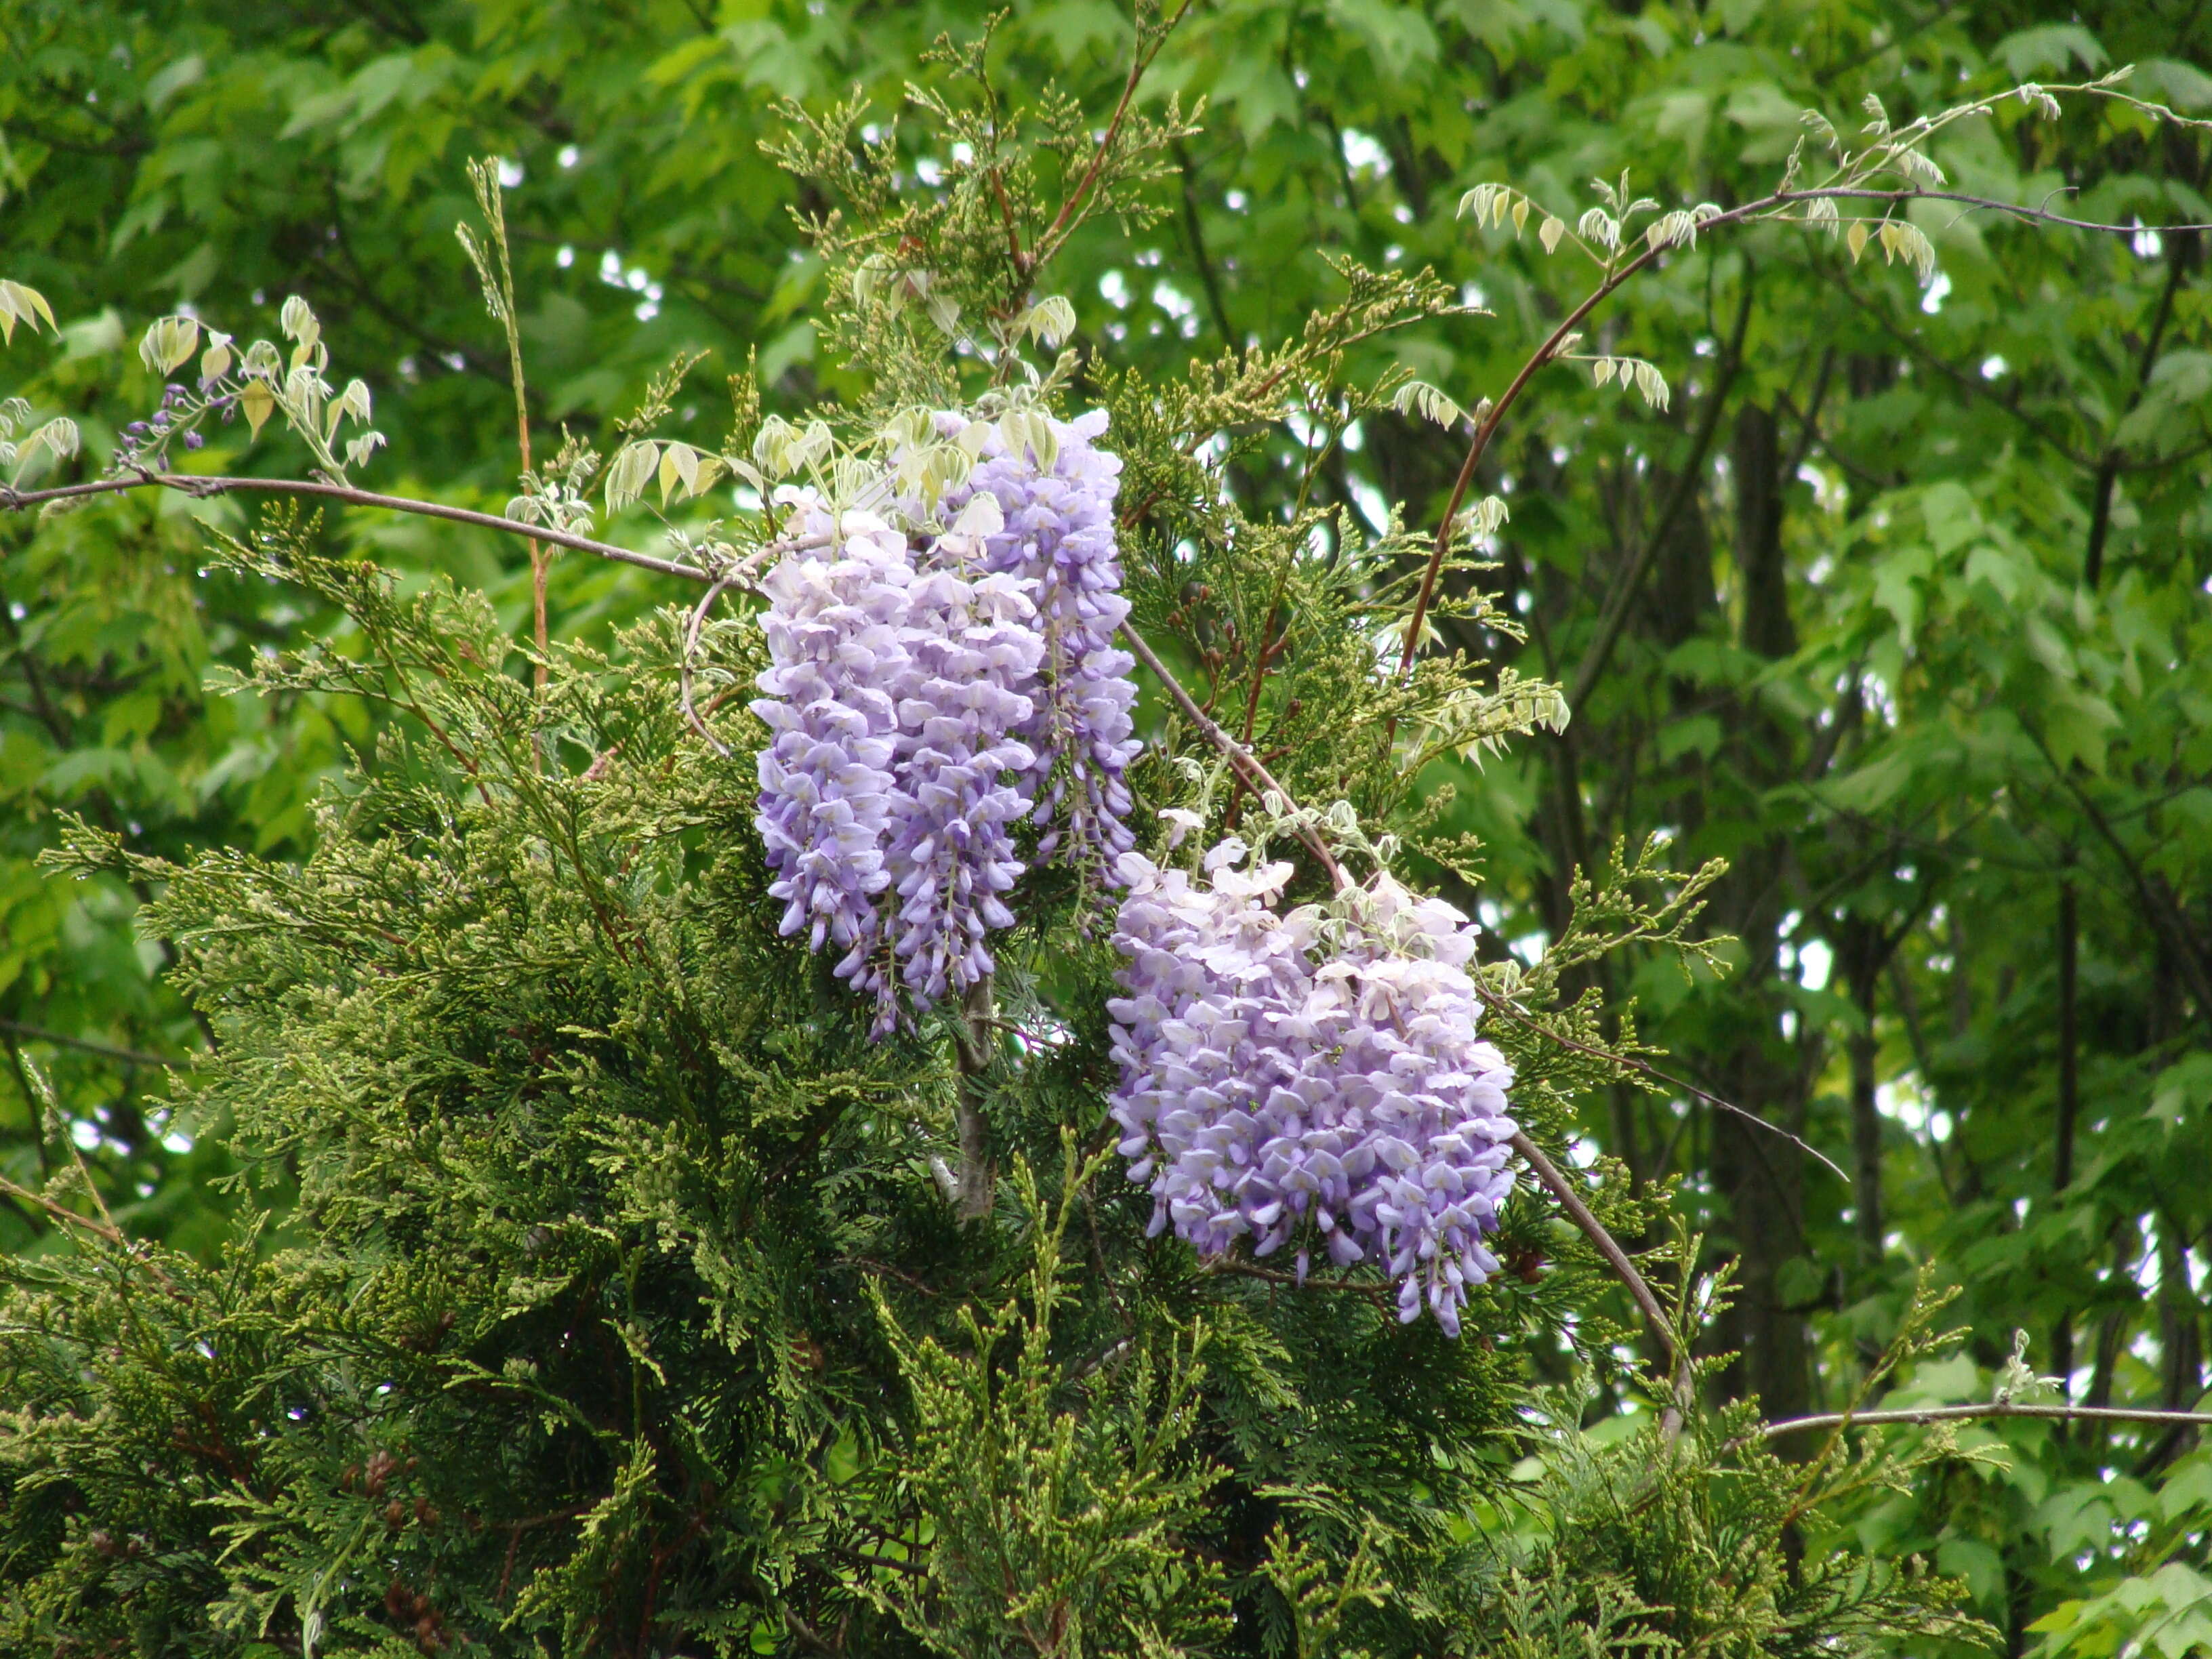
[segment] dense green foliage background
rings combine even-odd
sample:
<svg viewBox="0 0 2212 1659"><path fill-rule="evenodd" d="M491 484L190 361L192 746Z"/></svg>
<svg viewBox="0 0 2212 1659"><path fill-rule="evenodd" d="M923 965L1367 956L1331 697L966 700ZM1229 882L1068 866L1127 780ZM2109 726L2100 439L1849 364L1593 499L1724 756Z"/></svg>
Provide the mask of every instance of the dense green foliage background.
<svg viewBox="0 0 2212 1659"><path fill-rule="evenodd" d="M1658 832L1680 866L1727 858L1707 921L1735 938L1733 973L1684 979L1663 953L1612 957L1578 984L1669 1053L1668 1070L1803 1134L1851 1183L1697 1101L1617 1086L1583 1099L1580 1135L1705 1231L1741 1288L1706 1343L1737 1356L1711 1384L1777 1417L1838 1407L1898 1325L1921 1264L1959 1289L1964 1350L1908 1370L1897 1401L1985 1399L2017 1329L2077 1401L2194 1407L2204 1393L2212 1202L2212 319L2198 235L2084 234L1915 208L1942 264L1936 283L1787 228L1711 239L1636 283L1593 324L1597 348L1651 359L1674 384L1666 412L1552 368L1485 464L1513 513L1484 585L1527 637L1445 620L1442 639L1570 690L1565 732L1429 775L1438 830L1480 836L1477 869L1430 873L1528 957L1567 927L1572 874ZM713 349L669 430L710 445L730 418L716 381L753 352L771 410L861 390L815 349L822 270L792 223L805 193L760 153L780 95L819 105L857 82L887 111L939 30L974 31L980 8L768 0L370 0L312 5L0 0L0 269L52 298L64 343L10 359L26 396L77 417L96 453L150 401L132 346L148 318L188 303L239 333L268 332L285 295L307 295L394 441L372 482L498 510L515 466L504 354L451 228L470 210L463 160L505 156L538 434L603 433L678 347ZM1147 229L1088 224L1058 263L1093 381L1291 335L1340 292L1326 254L1439 274L1475 307L1358 347L1354 381L1403 362L1467 404L1496 392L1582 287L1580 269L1452 216L1465 187L1507 179L1574 216L1595 174L1674 202L1736 203L1769 188L1812 105L1844 125L1869 90L1906 114L2031 77L2057 82L2135 61L2137 94L2212 113L2212 44L2194 7L2130 0L2082 24L2023 6L1817 0L1594 6L1574 0L1218 0L1191 12L1145 89L1210 101ZM161 1069L210 1040L137 920L151 890L117 872L73 884L36 865L70 810L149 857L223 846L299 860L318 843L313 801L377 722L357 701L316 689L211 694L205 677L308 635L352 638L333 595L207 563L204 526L244 530L243 508L142 494L45 524L0 524L0 783L9 800L0 855L0 1174L31 1188L65 1154L38 1103L38 1064L124 1228L214 1259L233 1202L216 1122L173 1119ZM2014 1423L1967 1431L2003 1463L1941 1466L1852 1511L1860 1547L1956 1574L2008 1652L2212 1650L2212 1463L2187 1435ZM2121 224L2211 222L2212 135L2083 104L2054 125L1967 123L1936 153L1962 188ZM1343 431L1316 487L1358 532L1398 500L1432 523L1464 440L1388 414ZM1128 22L1107 0L1017 5L994 53L1007 85L1062 82L1103 109L1124 75ZM439 572L483 590L509 636L527 631L529 574L520 549L472 532L350 514L331 533L422 584ZM552 579L556 635L601 643L672 597L651 575L564 558ZM1275 430L1238 455L1231 485L1255 518L1288 501L1308 434ZM72 1249L46 1215L0 1206L0 1243L28 1261ZM742 792L702 781L696 823L743 817ZM296 472L282 444L241 459L216 442L207 462ZM1251 677L1242 638L1212 666L1222 686Z"/></svg>

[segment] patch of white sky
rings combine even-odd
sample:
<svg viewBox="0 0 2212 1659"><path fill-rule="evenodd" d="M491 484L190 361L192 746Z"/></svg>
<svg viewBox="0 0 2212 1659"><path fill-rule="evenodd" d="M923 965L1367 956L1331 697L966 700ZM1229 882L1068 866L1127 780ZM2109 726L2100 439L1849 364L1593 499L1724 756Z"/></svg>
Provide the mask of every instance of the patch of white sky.
<svg viewBox="0 0 2212 1659"><path fill-rule="evenodd" d="M1807 990L1816 992L1825 990L1830 980L1833 962L1833 951L1826 940L1815 936L1799 942L1793 937L1803 919L1800 912L1791 911L1783 918L1778 928L1778 961L1784 972L1793 972Z"/></svg>
<svg viewBox="0 0 2212 1659"><path fill-rule="evenodd" d="M649 320L659 313L663 289L642 266L627 266L619 253L611 249L603 252L599 270L599 280L610 286L626 289L642 296L634 312L639 321Z"/></svg>
<svg viewBox="0 0 2212 1659"><path fill-rule="evenodd" d="M1387 151L1377 139L1358 130L1347 128L1342 133L1341 143L1345 163L1355 172L1370 170L1386 176L1391 172L1391 163Z"/></svg>

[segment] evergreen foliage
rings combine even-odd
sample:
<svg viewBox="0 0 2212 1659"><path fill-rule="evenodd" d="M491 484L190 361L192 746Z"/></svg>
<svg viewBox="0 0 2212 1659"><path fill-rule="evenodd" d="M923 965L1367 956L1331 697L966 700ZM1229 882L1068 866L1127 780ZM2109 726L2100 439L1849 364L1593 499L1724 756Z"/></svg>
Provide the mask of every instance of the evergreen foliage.
<svg viewBox="0 0 2212 1659"><path fill-rule="evenodd" d="M88 696L127 739L211 660L237 737L187 752L213 800L253 769L260 792L216 834L177 806L156 835L131 815L136 763L87 762L41 895L72 878L167 958L127 1004L139 1040L198 1046L142 1105L137 1049L115 1103L88 1115L8 1026L28 1127L6 1190L42 1231L0 1285L0 1644L11 1652L147 1654L1931 1655L2194 1650L2211 1486L2179 1421L2136 1431L2044 1423L1983 1255L2087 1244L2158 1257L2160 1399L2186 1407L2202 1384L2195 1270L2159 1165L2202 1146L2200 857L2130 827L2203 794L2184 647L2203 629L2184 422L2188 354L2157 356L2195 231L2171 232L2172 274L2100 454L2092 566L2123 522L2109 611L2039 563L2039 518L2066 519L2023 460L2002 478L1869 481L1842 458L1905 418L1861 387L1844 438L1816 422L1832 360L1802 408L1747 331L1755 270L1786 259L1833 286L1924 278L1968 252L1921 216L1938 149L1987 191L2002 132L2031 155L2070 119L2179 153L2199 126L2113 83L1974 103L2057 54L2089 56L2069 36L1908 88L1755 156L1746 187L1638 199L1624 178L1575 215L1556 154L1462 213L1541 338L1565 311L1537 305L1531 273L1585 254L1608 293L1645 269L1662 297L1551 356L1594 382L1530 418L1525 449L1483 459L1506 392L1463 406L1439 331L1474 325L1488 299L1387 249L1340 248L1310 278L1312 304L1240 337L1207 257L1191 148L1226 130L1194 97L1161 96L1266 8L1194 21L1141 6L1097 86L1063 90L982 21L927 50L896 114L880 102L788 104L771 150L808 248L709 433L696 356L626 363L556 447L523 371L558 307L536 312L499 162L477 163L464 273L501 336L500 421L520 416L468 494L428 511L528 533L528 562L440 569L354 514L372 480L437 468L437 386L371 395L307 298L195 283L193 309L153 319L126 392L155 410L137 432L83 401L99 319L15 283L0 298L27 335L68 343L36 401L7 411L17 484L71 488L23 535L59 583L76 549L182 556L221 607L130 625L163 642L137 693L100 683L93 593L63 649L83 672L58 705L15 630L40 740L66 747ZM1329 1264L1193 1250L1126 1179L1105 887L1125 832L1152 864L1242 836L1287 860L1291 902L1389 872L1480 910L1465 975L1429 975L1512 1071L1505 1134L1530 1171L1477 1243L1455 1321L1401 1318L1412 1267L1372 1249ZM994 854L1005 918L939 914L895 823L915 792L895 705L880 772L886 879L808 893L803 835L782 808L812 519L866 503L986 546L997 624L1030 638L1021 584L1101 568L1109 495L1130 633L1149 676L1125 770L1120 710L1062 702L1071 658L1014 662L970 807L987 794L1056 805ZM2078 1020L2078 905L2138 902L2163 975L2110 1096L2144 1121L2082 1118L2076 1036L2061 1037L2058 1166L2096 1205L2043 1237L1998 1200L1996 1165L2034 1159L2043 1131L2010 1123L1955 1178L1968 1203L2014 1216L1954 1263L1877 1283L1887 1133L1875 1115L1876 1038L1905 1041L1916 1087L1995 1116L2012 1058L1994 1050L2033 1015L1929 1049L1917 978L1897 952L1936 907L2050 873L2063 896L2059 1008ZM1638 437L1607 487L1634 508L1617 586L1587 592L1529 550L1594 532L1607 507L1572 495L1550 440L1632 386L1640 420L1696 398L1695 457L1672 473ZM1180 227L1220 337L1164 359L1065 278L1080 251ZM1808 1171L1819 989L1765 971L1798 921L1777 924L1788 882L1850 979L1838 1119L1862 1183L1847 1200ZM1738 377L1760 380L1730 455L1741 544L1723 641L1705 620L1636 617L1645 567L1671 580L1662 609L1711 587L1714 554L1695 478ZM1884 503L1834 544L1854 562L1808 580L1803 641L1782 594L1778 496L1799 463ZM1452 100L1365 158L1328 135L1345 211L1422 176ZM1980 1396L2022 1415L1990 1426L1937 1421L1895 1432L1768 1420L1820 1403L1857 1411ZM917 940L903 1018L844 952L893 906ZM1411 8L1346 8L1370 65L1412 64L1437 27ZM1956 802L1946 766L1997 791L2023 767L2083 831ZM1067 605L1079 672L1118 684L1122 617ZM1586 699L1624 629L1652 659L1627 710ZM2091 1404L2111 1401L2130 1326L2099 1291ZM1850 1303L1814 1254L1849 1200L1861 1249ZM98 496L173 469L189 526ZM163 1200L222 1171L221 1198L164 1240ZM927 619L903 609L897 690L920 695ZM722 71L672 48L653 74L697 100ZM318 121L374 123L374 63ZM1834 1304L1815 1401L1804 1297ZM2185 553L2154 570L2143 512L2166 512ZM1042 487L1079 435L1090 498ZM2135 1464L2103 1498L2050 1468ZM1216 76L1242 131L1266 132L1258 93ZM2154 195L2117 188L2081 211L2115 222ZM2100 844L2121 870L2100 901L2080 862ZM1318 951L1373 943L1340 921L1314 921ZM198 84L198 68L137 94L148 111ZM457 431L484 427L471 387L450 386Z"/></svg>
<svg viewBox="0 0 2212 1659"><path fill-rule="evenodd" d="M161 884L148 921L183 952L178 973L222 1034L189 1108L242 1158L243 1236L215 1266L119 1249L27 1263L8 1333L12 1644L276 1647L659 1650L827 1641L858 1652L896 1652L901 1630L949 1652L1206 1651L1287 1619L1268 1577L1285 1549L1354 1550L1397 1590L1340 1616L1383 1650L1436 1640L1490 1603L1466 1505L1501 1491L1523 1390L1510 1352L1401 1325L1382 1281L1202 1269L1175 1240L1145 1238L1150 1204L1102 1175L1108 950L1068 951L1066 919L1025 917L984 1110L1015 1172L987 1227L959 1228L930 1165L951 1156L957 1075L941 1022L876 1042L867 1006L778 927L746 769L688 741L675 706L676 619L629 634L617 657L565 649L540 694L482 600L446 586L401 597L380 572L318 552L313 520L275 519L219 556L234 574L290 582L352 616L367 648L264 659L260 690L346 692L405 713L323 811L313 854L296 867L226 850L182 867L145 860L85 827L70 862ZM1572 1272L1478 1291L1469 1326L1522 1340L1564 1328ZM1583 1256L1525 1212L1499 1237L1525 1259ZM258 1251L263 1191L286 1195L285 1238ZM759 659L758 635L730 632L733 673Z"/></svg>

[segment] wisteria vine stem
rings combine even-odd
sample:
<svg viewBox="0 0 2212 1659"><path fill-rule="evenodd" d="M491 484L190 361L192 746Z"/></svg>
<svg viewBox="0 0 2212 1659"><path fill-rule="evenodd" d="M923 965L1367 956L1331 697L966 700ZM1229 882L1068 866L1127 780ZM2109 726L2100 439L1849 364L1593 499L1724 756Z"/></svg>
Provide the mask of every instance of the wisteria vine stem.
<svg viewBox="0 0 2212 1659"><path fill-rule="evenodd" d="M963 1223L978 1220L990 1213L994 1200L995 1176L988 1155L988 1123L981 1109L982 1080L989 1070L994 1045L990 1033L997 1024L994 979L988 972L966 989L955 1020L955 1046L957 1071L955 1111L959 1164L952 1195L957 1218Z"/></svg>
<svg viewBox="0 0 2212 1659"><path fill-rule="evenodd" d="M1182 713L1243 774L1245 781L1263 801L1270 792L1278 797L1286 810L1296 806L1295 798L1276 780L1254 753L1205 712L1133 626L1125 621L1119 630L1134 656L1155 676ZM1303 824L1296 831L1340 891L1350 884L1340 866L1317 833Z"/></svg>
<svg viewBox="0 0 2212 1659"><path fill-rule="evenodd" d="M1546 1186L1626 1287L1667 1352L1674 1396L1667 1430L1669 1437L1679 1431L1680 1418L1691 1407L1695 1376L1687 1353L1684 1352L1673 1321L1625 1249L1589 1208L1571 1181L1524 1131L1516 1130L1510 1143Z"/></svg>
<svg viewBox="0 0 2212 1659"><path fill-rule="evenodd" d="M687 622L678 662L679 702L682 713L693 729L716 755L726 760L732 758L732 750L713 732L694 707L692 666L705 621L718 598L731 586L742 579L739 567L732 566L718 575L690 612Z"/></svg>

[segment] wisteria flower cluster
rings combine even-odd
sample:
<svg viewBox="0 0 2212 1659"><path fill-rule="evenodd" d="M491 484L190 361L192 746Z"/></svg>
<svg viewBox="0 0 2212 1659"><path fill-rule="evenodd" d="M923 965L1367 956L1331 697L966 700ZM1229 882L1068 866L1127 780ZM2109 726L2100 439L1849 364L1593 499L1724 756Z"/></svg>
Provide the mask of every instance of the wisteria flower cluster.
<svg viewBox="0 0 2212 1659"><path fill-rule="evenodd" d="M762 618L771 664L757 679L765 696L750 704L771 734L757 763L761 793L757 823L775 878L769 893L787 904L780 930L787 937L805 930L815 951L830 941L846 951L836 973L887 1001L893 988L879 958L880 896L891 884L886 852L898 785L892 769L899 741L898 693L910 675L913 662L902 627L913 574L903 536L877 521L848 515L832 556L783 557L763 582L768 605ZM814 536L832 531L831 516L816 505L794 502L793 520Z"/></svg>
<svg viewBox="0 0 2212 1659"><path fill-rule="evenodd" d="M1034 857L1066 861L1111 879L1114 860L1131 846L1125 770L1133 756L1131 659L1111 643L1125 614L1112 511L1121 463L1093 445L1106 422L1102 413L1075 421L983 423L945 415L935 423L975 461L955 494L902 516L921 525L914 536L878 513L831 509L814 491L782 490L787 538L795 544L763 582L769 662L753 706L771 732L759 759L761 830L786 933L843 951L836 972L877 1002L878 1030L896 1023L900 986L921 1008L960 994L994 969L986 935L1014 921L1006 897L1024 869L1014 837L1024 820L1041 825ZM1000 426L1028 434L1016 452Z"/></svg>
<svg viewBox="0 0 2212 1659"><path fill-rule="evenodd" d="M939 431L972 447L977 460L967 481L945 495L943 511L957 515L980 494L994 498L1001 526L981 538L984 568L1030 583L1043 647L1030 720L1020 732L1036 757L1024 787L1036 801L1039 860L1060 857L1109 885L1118 858L1135 844L1125 822L1131 801L1123 775L1140 745L1132 738L1133 659L1113 642L1127 612L1115 530L1121 459L1097 447L1109 420L1103 410L1067 422L1044 422L1043 445L1034 441L1040 416L1026 423L1032 439L1024 442L1021 422L975 422L954 413L938 416Z"/></svg>
<svg viewBox="0 0 2212 1659"><path fill-rule="evenodd" d="M1030 810L1020 787L1036 757L1015 733L1030 721L1034 705L1021 689L1034 679L1042 651L1032 602L1013 578L915 567L906 534L870 512L830 513L816 497L794 492L787 501L797 539L823 545L786 556L766 578L763 624L771 658L752 707L771 733L757 760L762 802L757 821L775 878L769 891L786 904L781 931L844 949L836 972L877 1001L879 1030L895 1022L899 980L924 1007L973 983L993 967L983 936L1014 920L1003 898L1022 871L1011 830Z"/></svg>
<svg viewBox="0 0 2212 1659"><path fill-rule="evenodd" d="M1032 769L1036 756L1017 735L1030 723L1035 703L1024 690L1034 682L1042 648L1034 624L1035 607L1016 580L994 574L970 579L941 568L919 575L909 587L906 635L911 665L898 687L899 735L889 872L898 904L896 952L915 998L926 1006L978 981L994 965L983 941L986 930L1010 927L1015 919L1002 898L1024 870L1014 853L1012 830L1030 810L1018 781Z"/></svg>
<svg viewBox="0 0 2212 1659"><path fill-rule="evenodd" d="M1300 1278L1316 1244L1338 1265L1378 1260L1400 1283L1399 1315L1410 1322L1425 1304L1447 1334L1456 1336L1468 1285L1480 1284L1499 1265L1484 1243L1512 1186L1507 1097L1513 1074L1496 1048L1476 1037L1476 994L1465 966L1473 953L1473 931L1449 905L1413 896L1384 874L1327 909L1276 909L1290 865L1242 868L1249 849L1233 836L1205 854L1203 881L1129 853L1119 860L1127 890L1114 942L1128 961L1119 979L1126 995L1109 1002L1121 1080L1112 1106L1131 1178L1155 1195L1154 1234L1170 1226L1206 1255L1222 1255L1246 1239L1261 1256L1293 1244Z"/></svg>

